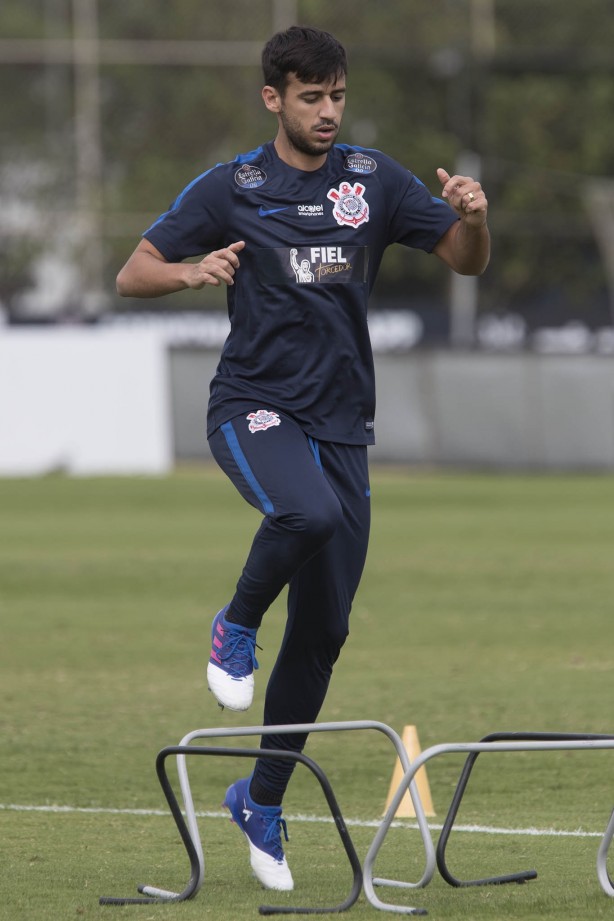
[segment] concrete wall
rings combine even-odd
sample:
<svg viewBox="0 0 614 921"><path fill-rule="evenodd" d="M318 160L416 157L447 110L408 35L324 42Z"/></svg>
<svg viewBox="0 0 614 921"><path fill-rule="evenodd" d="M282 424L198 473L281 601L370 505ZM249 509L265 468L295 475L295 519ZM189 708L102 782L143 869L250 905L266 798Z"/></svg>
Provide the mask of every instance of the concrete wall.
<svg viewBox="0 0 614 921"><path fill-rule="evenodd" d="M57 329L0 330L0 475L38 475L58 468L72 474L159 474L170 470L176 461L196 461L210 458L205 432L209 384L219 359L219 347L170 346L168 332L131 329ZM380 354L376 357L378 404L376 416L376 445L371 452L372 460L384 462L505 468L614 470L614 358L603 356L542 356L534 354L495 355L483 352L415 352L404 355Z"/></svg>
<svg viewBox="0 0 614 921"><path fill-rule="evenodd" d="M56 326L51 328L0 329L0 476L35 476L58 470L75 475L118 474L165 474L173 465L170 424L167 346L163 337L153 332Z"/></svg>
<svg viewBox="0 0 614 921"><path fill-rule="evenodd" d="M514 468L561 469L614 469L614 359L600 356L540 356L531 354L493 355L486 353L415 352L408 355L380 355L376 357L377 395L376 431L377 445L371 450L371 459L384 462ZM177 348L170 352L171 409L175 455L178 460L194 460L209 457L205 434L205 416L209 382L217 364L218 353L190 348Z"/></svg>
<svg viewBox="0 0 614 921"><path fill-rule="evenodd" d="M198 348L179 347L170 349L169 358L170 408L173 444L175 458L179 461L194 461L211 458L206 437L206 416L210 382L214 375L219 359L219 350L209 350Z"/></svg>

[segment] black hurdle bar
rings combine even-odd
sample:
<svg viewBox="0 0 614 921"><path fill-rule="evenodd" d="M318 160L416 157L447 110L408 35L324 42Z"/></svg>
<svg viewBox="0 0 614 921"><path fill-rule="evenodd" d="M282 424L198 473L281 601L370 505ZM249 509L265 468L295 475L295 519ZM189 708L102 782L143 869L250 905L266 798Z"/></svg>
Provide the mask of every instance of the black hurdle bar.
<svg viewBox="0 0 614 921"><path fill-rule="evenodd" d="M530 870L498 876L469 880L461 880L454 876L449 869L446 862L446 847L472 771L480 752L471 752L466 759L439 838L436 850L436 859L439 872L447 883L454 887L463 887L512 883L522 884L537 877L537 870ZM612 735L581 733L521 732L507 732L494 732L483 737L480 742L517 741L576 741L614 739Z"/></svg>
<svg viewBox="0 0 614 921"><path fill-rule="evenodd" d="M349 860L353 874L353 880L350 893L340 904L330 907L298 907L263 905L258 908L261 915L285 914L322 914L339 913L347 910L358 900L362 887L362 868L330 783L322 768L312 759L301 753L284 750L227 748L214 746L168 746L159 752L156 759L156 772L190 861L190 878L184 890L171 898L150 896L140 897L99 897L99 905L154 904L165 904L187 900L193 897L197 891L200 868L197 852L166 771L165 761L171 755L205 755L233 757L274 758L290 760L303 764L310 769L320 783L334 822ZM140 893L147 888L144 884L137 887Z"/></svg>

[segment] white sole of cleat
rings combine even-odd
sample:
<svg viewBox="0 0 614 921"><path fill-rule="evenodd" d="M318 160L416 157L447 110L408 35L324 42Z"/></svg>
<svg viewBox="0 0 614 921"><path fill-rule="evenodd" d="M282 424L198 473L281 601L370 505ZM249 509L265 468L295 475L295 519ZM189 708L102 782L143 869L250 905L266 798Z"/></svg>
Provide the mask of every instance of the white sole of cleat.
<svg viewBox="0 0 614 921"><path fill-rule="evenodd" d="M231 816L230 820L232 824L237 825L244 835L249 846L252 874L265 889L281 891L291 891L295 888L293 878L285 857L283 862L276 861L274 858L255 847L249 837ZM222 803L223 808L229 808L226 803Z"/></svg>
<svg viewBox="0 0 614 921"><path fill-rule="evenodd" d="M250 862L253 873L265 889L269 889L281 891L292 891L294 887L293 879L285 858L283 862L276 861L270 856L261 851L253 845L249 838L245 835L248 841L250 849Z"/></svg>
<svg viewBox="0 0 614 921"><path fill-rule="evenodd" d="M253 674L242 678L232 678L223 670L209 661L207 668L207 681L208 687L220 706L236 711L244 711L250 708L253 701L254 685Z"/></svg>

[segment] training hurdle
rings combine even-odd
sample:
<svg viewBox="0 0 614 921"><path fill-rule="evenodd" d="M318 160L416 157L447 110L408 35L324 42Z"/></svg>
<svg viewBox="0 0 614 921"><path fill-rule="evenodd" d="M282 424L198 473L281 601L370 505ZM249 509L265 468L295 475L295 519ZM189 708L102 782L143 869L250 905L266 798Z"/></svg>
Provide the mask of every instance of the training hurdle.
<svg viewBox="0 0 614 921"><path fill-rule="evenodd" d="M100 897L100 904L151 904L155 902L183 901L194 897L205 880L205 859L189 779L186 758L192 755L284 758L303 764L317 776L352 868L353 880L351 892L340 904L329 908L260 905L260 914L314 914L337 913L348 909L356 902L362 887L369 903L377 909L401 914L426 915L426 909L385 902L376 895L374 886L416 889L425 887L431 880L437 867L450 885L458 886L522 882L537 877L534 870L498 877L461 881L450 875L445 862L445 847L475 760L480 753L512 752L602 750L614 748L614 735L535 733L494 733L475 743L449 743L432 746L420 754L411 764L400 736L386 724L374 720L194 730L186 735L178 745L165 748L156 757L156 771L190 861L190 879L183 891L177 892L148 885L137 887L143 897ZM362 869L330 785L322 769L311 759L300 753L256 748L243 749L193 745L194 740L244 737L257 735L348 731L353 730L377 730L387 736L394 746L403 768L404 773L373 839ZM374 865L402 800L408 791L412 800L425 854L425 869L419 881L410 882L374 877ZM442 754L466 753L468 757L450 807L444 828L443 841L436 852L415 781L415 775L428 761ZM614 886L607 869L608 854L614 833L614 810L598 848L597 873L599 882L606 895L614 898ZM175 755L186 821L173 791L165 767L166 758Z"/></svg>
<svg viewBox="0 0 614 921"><path fill-rule="evenodd" d="M437 844L436 855L439 872L446 882L455 887L465 887L485 885L496 885L510 883L522 883L537 877L537 872L533 870L522 871L504 875L467 880L460 880L451 873L446 861L446 850L450 835L479 752L472 752L466 759ZM479 740L483 743L501 741L582 741L614 739L613 735L595 734L536 732L493 732Z"/></svg>
<svg viewBox="0 0 614 921"><path fill-rule="evenodd" d="M156 761L157 774L190 861L190 878L184 890L179 892L148 885L138 885L138 891L145 897L125 897L103 896L99 898L100 905L149 904L156 902L182 901L195 897L205 880L205 859L190 784L186 758L192 755L284 758L304 764L315 774L321 785L353 870L354 880L352 891L344 902L332 908L286 907L260 906L260 914L308 914L335 913L346 910L355 902L362 888L362 871L358 863L358 877L354 859L355 851L332 790L324 772L313 760L297 753L259 748L244 749L215 746L193 746L193 741L277 734L293 734L374 730L382 733L392 742L405 773L411 766L401 737L390 727L382 722L366 720L301 724L204 729L193 730L183 737L178 746L167 747L158 754ZM432 878L436 868L435 848L416 784L412 778L404 787L403 794L408 791L415 811L425 853L425 867L422 877L416 882L381 881L382 885L401 885L407 888L423 888ZM176 755L178 774L186 819L185 820L166 773L165 762L170 755ZM412 909L413 914L427 914L423 909Z"/></svg>
<svg viewBox="0 0 614 921"><path fill-rule="evenodd" d="M360 862L346 828L331 787L323 771L315 762L302 754L272 749L267 750L212 747L195 747L178 745L165 748L157 755L156 770L190 861L190 878L184 890L179 892L143 885L137 888L145 897L100 897L99 904L151 904L157 902L184 901L193 897L199 889L204 878L204 860L199 836L195 838L191 835L169 781L165 766L166 759L172 755L183 758L187 755L212 755L219 756L281 758L306 765L318 779L330 808L332 816L349 859L353 874L352 888L347 898L338 905L332 907L300 908L285 906L259 906L262 915L306 913L312 914L337 913L346 910L357 900L362 888L362 871Z"/></svg>
<svg viewBox="0 0 614 921"><path fill-rule="evenodd" d="M383 844L399 804L418 770L432 759L443 754L460 753L475 756L483 752L530 752L599 750L614 749L614 736L586 734L523 733L493 733L489 738L494 740L474 743L450 743L431 746L415 759L401 781L369 849L363 865L363 885L368 901L376 908L386 911L409 914L424 913L422 910L385 902L379 899L374 890L374 886L384 884L403 888L405 883L379 879L373 876L374 863ZM614 885L607 871L607 857L614 833L614 810L600 843L597 858L597 876L603 890L609 897L614 897ZM536 871L526 871L520 874L469 881L467 885L477 885L512 882L522 882L536 877ZM457 790L464 783L458 798L455 794L449 814L454 820L469 773L461 776ZM492 737L512 736L514 740L498 741ZM470 770L475 760L472 756Z"/></svg>

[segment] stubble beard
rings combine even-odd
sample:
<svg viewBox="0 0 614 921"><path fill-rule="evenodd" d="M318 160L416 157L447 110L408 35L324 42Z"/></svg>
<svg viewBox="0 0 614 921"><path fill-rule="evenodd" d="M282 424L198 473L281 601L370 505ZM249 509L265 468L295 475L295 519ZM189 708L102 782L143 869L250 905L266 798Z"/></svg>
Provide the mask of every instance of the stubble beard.
<svg viewBox="0 0 614 921"><path fill-rule="evenodd" d="M329 151L333 145L338 132L338 127L330 139L318 141L311 141L306 135L298 120L291 116L289 117L283 109L279 113L283 128L289 143L293 148L301 153L315 158L321 156Z"/></svg>

